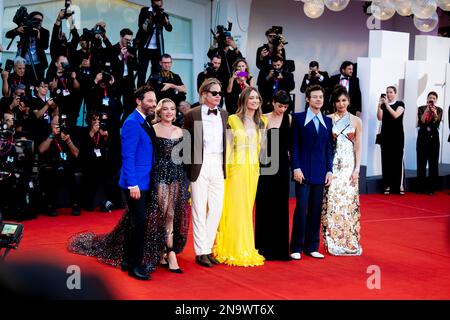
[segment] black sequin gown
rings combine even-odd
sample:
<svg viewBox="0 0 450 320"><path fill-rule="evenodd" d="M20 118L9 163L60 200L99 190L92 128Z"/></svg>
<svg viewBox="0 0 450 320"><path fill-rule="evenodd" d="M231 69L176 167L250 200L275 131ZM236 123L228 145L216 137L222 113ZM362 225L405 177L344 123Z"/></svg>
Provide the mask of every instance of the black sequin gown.
<svg viewBox="0 0 450 320"><path fill-rule="evenodd" d="M154 270L166 246L167 228L173 229L173 249L177 254L182 251L186 243L189 224L189 212L187 203L189 196L186 186L185 173L181 161L171 158L174 148L181 149L182 138L174 139L168 139L156 137L156 146L155 163L152 172L152 188L147 207L147 227L145 236L143 264L147 266L150 272ZM117 267L121 265L123 253L123 247L129 216L126 210L119 222L110 233L98 235L92 232L84 232L74 235L69 239L68 250L74 253L96 257L100 262Z"/></svg>

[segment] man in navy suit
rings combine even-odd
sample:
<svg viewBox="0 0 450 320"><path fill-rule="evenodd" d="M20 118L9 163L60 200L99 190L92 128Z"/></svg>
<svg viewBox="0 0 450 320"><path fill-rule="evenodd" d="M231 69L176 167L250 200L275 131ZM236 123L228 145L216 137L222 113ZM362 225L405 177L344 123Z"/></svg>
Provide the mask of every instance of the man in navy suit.
<svg viewBox="0 0 450 320"><path fill-rule="evenodd" d="M293 139L291 163L296 190L296 207L294 213L290 248L291 252L291 259L301 260L301 252L316 258L325 258L318 250L320 235L320 225L324 186L329 186L332 179L332 123L331 119L322 115L320 110L324 102L325 89L318 85L314 85L309 87L305 93L309 108L304 112L294 114L292 123Z"/></svg>
<svg viewBox="0 0 450 320"><path fill-rule="evenodd" d="M153 149L151 127L146 120L147 116L154 112L156 105L156 95L152 88L148 86L144 86L135 91L135 95L137 107L134 112L129 115L123 125L121 134L122 150L122 166L119 184L125 194L128 207L130 220L128 227L128 231L125 237L122 270L128 270L130 276L140 280L147 280L151 278L146 267L142 265L144 245L144 239L146 223L146 200L150 187L150 173L152 168L153 158Z"/></svg>

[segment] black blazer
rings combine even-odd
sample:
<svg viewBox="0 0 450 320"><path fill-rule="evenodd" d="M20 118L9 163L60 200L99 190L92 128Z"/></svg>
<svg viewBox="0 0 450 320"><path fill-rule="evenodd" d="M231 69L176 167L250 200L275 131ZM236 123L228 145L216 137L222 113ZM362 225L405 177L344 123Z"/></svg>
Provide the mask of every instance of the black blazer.
<svg viewBox="0 0 450 320"><path fill-rule="evenodd" d="M305 74L301 85L300 90L301 93L305 93L306 89L310 86L315 85L319 85L323 87L327 92L328 88L329 74L325 71L319 71L319 73L323 76L323 80L321 81L317 78L315 77L310 80L308 84L307 85L306 80L308 80L309 74Z"/></svg>
<svg viewBox="0 0 450 320"><path fill-rule="evenodd" d="M119 42L108 49L107 54L110 60L113 73L116 80L123 79L124 65L123 60L118 59L121 52L121 48ZM128 51L133 57L129 56L127 59L127 63L129 78L130 76L134 77L134 73L137 69L137 56L136 52Z"/></svg>
<svg viewBox="0 0 450 320"><path fill-rule="evenodd" d="M41 27L40 32L40 40L36 41L37 52L36 52L40 62L42 68L45 69L48 67L48 63L46 55L45 50L47 50L49 46L50 34L49 30L45 29L46 28ZM11 39L17 36L21 36L21 34L17 32L18 27L14 29L9 31L5 35L6 38ZM18 47L21 46L22 50L21 55L23 58L27 52L27 46L23 44L24 38L21 37Z"/></svg>
<svg viewBox="0 0 450 320"><path fill-rule="evenodd" d="M139 50L140 49L144 48L149 40L149 37L153 35L155 28L155 24L151 25L148 31L144 30L143 26L146 20L149 15L149 7L143 7L140 12L138 20L138 31L136 35L137 46ZM161 53L164 53L164 42L162 26L156 25L157 35L156 33L157 41L157 46L159 50L160 48ZM165 31L171 32L173 28L169 21L169 24L163 27L167 30Z"/></svg>
<svg viewBox="0 0 450 320"><path fill-rule="evenodd" d="M349 92L350 100L350 104L348 108L349 112L355 115L357 111L362 112L361 103L361 94L359 82L359 77L350 77ZM334 87L340 83L340 78L341 74L337 74L339 75L334 75L330 77L329 84L329 89L330 96L334 90ZM333 108L332 103L333 102L329 101L329 107L331 111Z"/></svg>

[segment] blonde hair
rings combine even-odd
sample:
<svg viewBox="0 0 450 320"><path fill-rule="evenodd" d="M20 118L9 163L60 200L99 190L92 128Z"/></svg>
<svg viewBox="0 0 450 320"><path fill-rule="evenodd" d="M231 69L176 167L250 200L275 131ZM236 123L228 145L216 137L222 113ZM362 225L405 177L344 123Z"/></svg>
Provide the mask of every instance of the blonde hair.
<svg viewBox="0 0 450 320"><path fill-rule="evenodd" d="M218 79L214 78L207 78L202 84L199 89L199 102L200 104L204 104L204 99L202 95L204 93L209 91L213 85L219 85L220 89L222 87L221 83Z"/></svg>
<svg viewBox="0 0 450 320"><path fill-rule="evenodd" d="M176 106L174 102L170 99L169 98L165 98L161 100L160 100L157 105L155 111L155 117L153 121L151 121L155 124L161 121L161 119L160 114L164 104L172 104L176 111ZM175 121L176 117L176 115L175 115L173 120L171 121Z"/></svg>
<svg viewBox="0 0 450 320"><path fill-rule="evenodd" d="M256 92L258 96L260 101L259 108L255 111L253 119L257 127L260 129L264 128L264 124L262 120L261 121L262 116L262 112L261 108L262 104L262 98L258 90L254 87L246 87L241 93L238 99L238 108L236 114L243 122L244 118L244 117L247 110L247 102L248 104L250 94L254 91Z"/></svg>

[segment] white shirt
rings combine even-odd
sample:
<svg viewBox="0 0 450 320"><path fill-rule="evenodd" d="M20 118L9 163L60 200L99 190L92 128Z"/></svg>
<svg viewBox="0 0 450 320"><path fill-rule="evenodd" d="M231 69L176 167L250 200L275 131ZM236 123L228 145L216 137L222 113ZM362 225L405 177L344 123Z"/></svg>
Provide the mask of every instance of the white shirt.
<svg viewBox="0 0 450 320"><path fill-rule="evenodd" d="M311 109L312 108L308 108L307 110L306 119L305 117L305 122L304 126L305 126L316 116ZM324 120L321 112L318 112L317 117L318 118L320 123L321 123L326 129L327 127Z"/></svg>
<svg viewBox="0 0 450 320"><path fill-rule="evenodd" d="M350 77L346 77L341 74L340 79L340 85L344 86L347 90L348 93L349 90L349 81ZM342 79L344 78L349 78L347 79Z"/></svg>
<svg viewBox="0 0 450 320"><path fill-rule="evenodd" d="M217 115L212 114L208 115L207 113L209 109L209 107L205 105L202 105L201 110L202 123L203 131L203 138L204 154L214 154L223 153L223 127L221 115L219 110L217 110Z"/></svg>
<svg viewBox="0 0 450 320"><path fill-rule="evenodd" d="M153 34L150 41L146 47L148 49L158 49L157 46L156 28L154 28ZM150 12L153 12L153 9L151 5L148 11Z"/></svg>

